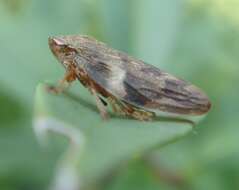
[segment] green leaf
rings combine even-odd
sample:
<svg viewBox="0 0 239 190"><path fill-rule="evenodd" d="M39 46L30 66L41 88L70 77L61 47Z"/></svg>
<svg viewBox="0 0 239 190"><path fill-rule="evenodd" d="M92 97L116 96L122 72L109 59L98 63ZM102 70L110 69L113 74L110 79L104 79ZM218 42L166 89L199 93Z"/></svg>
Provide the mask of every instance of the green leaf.
<svg viewBox="0 0 239 190"><path fill-rule="evenodd" d="M105 175L113 168L122 162L133 157L138 156L155 147L160 147L184 136L192 130L192 126L187 123L181 123L170 121L162 121L142 122L115 116L111 114L113 116L107 121L102 121L91 96L86 89L84 89L78 85L73 87L70 92L57 95L49 92L49 86L45 84L40 84L37 88L35 102L35 125L37 134L41 134L46 129L62 134L69 137L73 143L74 147L77 147L72 155L65 156L67 160L77 167L77 172L84 183L89 183Z"/></svg>

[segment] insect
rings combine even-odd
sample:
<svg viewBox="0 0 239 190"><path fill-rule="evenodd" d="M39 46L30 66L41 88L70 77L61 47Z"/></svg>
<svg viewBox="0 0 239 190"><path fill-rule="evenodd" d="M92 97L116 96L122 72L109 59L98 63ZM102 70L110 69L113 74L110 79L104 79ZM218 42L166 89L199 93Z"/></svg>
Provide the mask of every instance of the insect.
<svg viewBox="0 0 239 190"><path fill-rule="evenodd" d="M120 51L110 48L104 43L87 36L77 35L69 35L65 36L49 37L49 46L52 52L58 60L64 67L66 71L62 84L65 82L70 83L77 79L89 90L96 100L96 104L103 119L108 119L107 104L111 105L112 109L115 113L128 116L140 120L150 120L156 116L157 111L172 114L182 115L189 116L187 115L198 116L203 115L209 111L211 105L209 100L205 93L195 86L189 83L140 60L134 58Z"/></svg>

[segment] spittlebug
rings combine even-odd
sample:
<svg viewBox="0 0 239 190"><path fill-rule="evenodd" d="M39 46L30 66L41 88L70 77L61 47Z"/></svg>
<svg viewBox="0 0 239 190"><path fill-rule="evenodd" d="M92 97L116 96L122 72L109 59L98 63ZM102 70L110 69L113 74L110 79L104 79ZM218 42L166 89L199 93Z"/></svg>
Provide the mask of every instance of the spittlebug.
<svg viewBox="0 0 239 190"><path fill-rule="evenodd" d="M66 70L64 81L69 83L77 79L90 91L95 98L97 106L103 119L108 118L108 113L106 108L107 102L111 105L114 112L135 118L141 120L151 120L156 114L158 110L165 113L189 116L198 116L203 115L209 111L211 105L207 96L200 89L189 83L161 70L156 67L127 55L127 54L109 47L105 44L87 36L77 35L70 35L66 36L49 37L49 45L51 50L55 56L62 64Z"/></svg>

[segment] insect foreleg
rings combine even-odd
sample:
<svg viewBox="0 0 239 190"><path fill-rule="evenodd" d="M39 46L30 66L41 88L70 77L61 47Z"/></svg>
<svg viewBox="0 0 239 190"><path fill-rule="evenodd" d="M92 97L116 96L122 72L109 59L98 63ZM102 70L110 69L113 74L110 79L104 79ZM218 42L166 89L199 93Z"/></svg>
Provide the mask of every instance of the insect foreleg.
<svg viewBox="0 0 239 190"><path fill-rule="evenodd" d="M53 92L59 94L57 93L61 93L70 87L71 81L72 83L75 79L76 81L76 76L74 70L70 69L68 69L65 74L63 79L62 79L58 82L57 86L56 86L52 89L51 89Z"/></svg>

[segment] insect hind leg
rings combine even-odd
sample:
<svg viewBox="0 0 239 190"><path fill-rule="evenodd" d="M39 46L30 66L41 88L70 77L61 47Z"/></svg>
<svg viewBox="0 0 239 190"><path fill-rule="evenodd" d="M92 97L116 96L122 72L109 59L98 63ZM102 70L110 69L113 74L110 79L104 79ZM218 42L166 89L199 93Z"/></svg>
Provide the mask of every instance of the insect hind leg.
<svg viewBox="0 0 239 190"><path fill-rule="evenodd" d="M112 107L114 113L121 115L125 115L141 121L150 121L155 117L155 113L148 111L143 110L132 105L118 100L113 97L109 97L108 100Z"/></svg>

